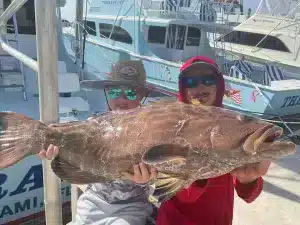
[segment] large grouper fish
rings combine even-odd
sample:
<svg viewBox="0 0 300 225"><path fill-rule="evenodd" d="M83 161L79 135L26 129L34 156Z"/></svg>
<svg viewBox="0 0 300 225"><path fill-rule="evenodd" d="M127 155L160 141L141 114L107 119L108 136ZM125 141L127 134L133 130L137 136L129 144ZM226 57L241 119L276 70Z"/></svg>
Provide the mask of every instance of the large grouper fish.
<svg viewBox="0 0 300 225"><path fill-rule="evenodd" d="M162 101L131 110L118 112L110 112L86 121L79 121L60 124L50 127L43 123L13 112L0 112L0 168L6 168L31 155L36 154L42 149L46 149L51 143L60 147L59 155L50 163L55 174L62 179L74 184L82 184L103 182L114 179L123 179L122 171L131 171L132 165L142 161L149 166L154 166L158 171L158 179L152 183L156 190L155 199L165 200L171 197L182 188L196 180L216 177L227 173L246 164L269 160L273 161L295 153L296 147L294 143L285 141L276 141L283 133L282 128L259 119L221 108L186 104L176 101Z"/></svg>

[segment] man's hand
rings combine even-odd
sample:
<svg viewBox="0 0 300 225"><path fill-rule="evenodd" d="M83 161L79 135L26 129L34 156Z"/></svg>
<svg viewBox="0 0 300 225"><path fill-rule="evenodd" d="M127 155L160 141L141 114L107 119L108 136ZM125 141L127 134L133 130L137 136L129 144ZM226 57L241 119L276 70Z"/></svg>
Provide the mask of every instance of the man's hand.
<svg viewBox="0 0 300 225"><path fill-rule="evenodd" d="M141 164L135 165L134 164L133 169L134 173L126 172L123 173L125 177L126 178L138 184L145 184L149 182L151 180L155 180L157 177L157 171L155 168L151 168L150 171L144 163L139 163Z"/></svg>
<svg viewBox="0 0 300 225"><path fill-rule="evenodd" d="M267 172L271 163L270 161L263 161L259 163L249 164L244 166L236 169L231 172L231 175L235 177L236 177L239 182L244 184L251 183L260 177L264 176Z"/></svg>

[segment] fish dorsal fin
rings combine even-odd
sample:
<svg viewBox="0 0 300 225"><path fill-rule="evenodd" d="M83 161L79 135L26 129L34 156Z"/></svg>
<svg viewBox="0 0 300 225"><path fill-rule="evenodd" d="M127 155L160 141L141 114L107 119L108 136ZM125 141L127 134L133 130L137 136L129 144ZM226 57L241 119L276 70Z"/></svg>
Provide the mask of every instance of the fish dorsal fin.
<svg viewBox="0 0 300 225"><path fill-rule="evenodd" d="M85 171L84 171L68 162L68 161L64 160L58 156L51 162L51 166L55 174L60 178L72 184L82 184L97 183L106 181L106 178L101 176L97 176Z"/></svg>
<svg viewBox="0 0 300 225"><path fill-rule="evenodd" d="M160 100L154 101L149 102L149 104L144 105L146 106L150 105L153 106L162 106L175 103L177 104L181 104L180 103L176 98L165 98Z"/></svg>
<svg viewBox="0 0 300 225"><path fill-rule="evenodd" d="M188 148L185 148L179 145L171 144L166 144L162 145L158 145L154 146L146 151L142 157L142 161L147 164L153 165L173 161L177 161L183 163L185 163L186 158L188 154Z"/></svg>
<svg viewBox="0 0 300 225"><path fill-rule="evenodd" d="M64 132L75 131L73 130L79 127L82 127L87 126L87 123L84 121L69 121L71 122L61 123L55 123L50 125L49 128L56 131L64 133Z"/></svg>

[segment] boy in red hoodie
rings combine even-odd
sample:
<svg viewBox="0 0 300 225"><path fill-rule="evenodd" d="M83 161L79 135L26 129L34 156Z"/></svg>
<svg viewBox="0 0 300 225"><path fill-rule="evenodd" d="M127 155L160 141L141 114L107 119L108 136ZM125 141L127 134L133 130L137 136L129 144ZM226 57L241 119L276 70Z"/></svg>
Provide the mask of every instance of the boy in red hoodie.
<svg viewBox="0 0 300 225"><path fill-rule="evenodd" d="M256 199L262 191L263 185L263 180L261 176L265 175L271 162L260 162L262 163L253 164L237 169L228 174L215 178L204 180L199 180L195 182L189 187L178 192L176 196L162 204L159 209L157 218L156 225L231 225L233 217L234 189L235 189L239 197L248 203L250 203ZM223 77L217 65L213 60L206 57L198 56L190 59L181 67L179 78L179 100L188 104L192 104L195 102L205 105L211 105L219 107L223 107L222 102L225 91L225 86Z"/></svg>

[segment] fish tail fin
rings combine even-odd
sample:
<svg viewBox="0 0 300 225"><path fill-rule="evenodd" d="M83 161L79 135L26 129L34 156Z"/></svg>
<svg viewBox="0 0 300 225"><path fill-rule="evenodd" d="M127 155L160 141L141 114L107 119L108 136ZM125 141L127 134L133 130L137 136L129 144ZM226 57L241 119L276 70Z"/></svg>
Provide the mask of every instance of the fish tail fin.
<svg viewBox="0 0 300 225"><path fill-rule="evenodd" d="M166 174L161 174L161 176L158 176L157 180L150 186L152 190L152 194L150 195L149 196L148 200L152 203L156 205L160 205L162 202L166 201L174 196L180 190L185 186L186 182L186 180L182 177L178 177Z"/></svg>
<svg viewBox="0 0 300 225"><path fill-rule="evenodd" d="M0 169L6 168L18 162L27 156L31 155L36 154L42 149L42 143L41 138L43 137L42 133L47 129L47 126L39 121L34 120L21 114L10 112L0 112Z"/></svg>

